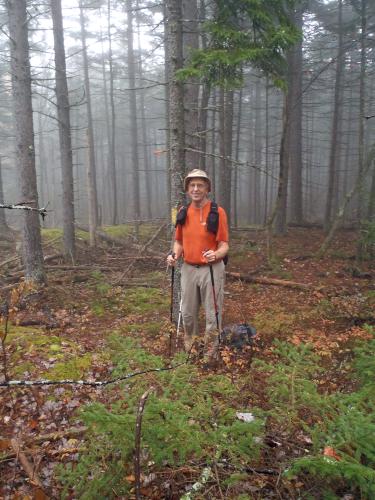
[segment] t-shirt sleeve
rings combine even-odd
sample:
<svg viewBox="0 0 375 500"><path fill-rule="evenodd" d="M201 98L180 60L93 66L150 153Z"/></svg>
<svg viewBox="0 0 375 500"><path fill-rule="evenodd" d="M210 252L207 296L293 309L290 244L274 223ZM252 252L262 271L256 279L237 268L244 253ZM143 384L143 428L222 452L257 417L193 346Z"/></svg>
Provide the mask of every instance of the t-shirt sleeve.
<svg viewBox="0 0 375 500"><path fill-rule="evenodd" d="M216 236L216 241L221 241L228 242L229 240L229 234L227 216L225 210L221 207L218 208L219 212L219 225L218 230Z"/></svg>
<svg viewBox="0 0 375 500"><path fill-rule="evenodd" d="M182 233L182 228L181 224L178 224L175 231L175 240L182 242L183 238Z"/></svg>

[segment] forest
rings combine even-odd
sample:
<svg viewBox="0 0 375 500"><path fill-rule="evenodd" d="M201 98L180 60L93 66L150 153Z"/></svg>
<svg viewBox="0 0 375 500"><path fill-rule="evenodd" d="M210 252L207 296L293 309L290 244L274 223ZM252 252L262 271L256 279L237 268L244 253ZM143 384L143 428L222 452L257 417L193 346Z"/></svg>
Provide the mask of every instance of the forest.
<svg viewBox="0 0 375 500"><path fill-rule="evenodd" d="M375 34L375 2L365 0L3 0L0 7L0 500L21 498L112 499L371 499L375 497ZM223 316L223 325L250 324L257 334L244 346L221 343L218 364L207 368L197 354L182 352L180 266L172 271L165 261L173 243L177 210L186 202L184 178L194 168L206 171L211 181L211 196L227 213L230 233Z"/></svg>

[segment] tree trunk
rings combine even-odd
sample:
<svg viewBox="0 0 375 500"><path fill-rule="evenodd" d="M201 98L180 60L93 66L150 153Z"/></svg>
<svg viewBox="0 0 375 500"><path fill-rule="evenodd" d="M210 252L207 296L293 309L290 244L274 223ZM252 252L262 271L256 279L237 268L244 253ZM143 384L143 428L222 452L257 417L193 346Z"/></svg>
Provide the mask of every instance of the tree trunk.
<svg viewBox="0 0 375 500"><path fill-rule="evenodd" d="M319 259L324 255L333 239L336 232L339 227L345 212L346 207L355 194L358 193L361 188L363 180L362 176L366 175L369 170L374 162L375 156L375 145L373 145L363 165L362 171L358 172L357 178L355 183L350 192L346 194L344 200L333 221L329 231L325 239L316 255Z"/></svg>
<svg viewBox="0 0 375 500"><path fill-rule="evenodd" d="M255 85L255 115L254 138L254 163L256 168L253 171L253 181L254 219L255 224L259 224L261 219L260 204L260 170L262 162L262 142L264 134L263 132L262 113L261 105L262 99L260 81L257 77Z"/></svg>
<svg viewBox="0 0 375 500"><path fill-rule="evenodd" d="M10 230L7 224L6 219L5 209L0 209L0 233L4 233ZM0 156L0 204L4 204L4 194L3 188L2 167L2 159Z"/></svg>
<svg viewBox="0 0 375 500"><path fill-rule="evenodd" d="M339 0L338 5L338 48L336 66L334 98L334 104L332 120L331 139L329 162L329 174L325 213L324 224L325 231L328 232L331 224L331 219L333 207L334 189L337 185L336 180L337 156L339 137L339 122L341 115L341 100L342 91L341 84L343 72L343 60L344 56L343 49L342 11L342 0Z"/></svg>
<svg viewBox="0 0 375 500"><path fill-rule="evenodd" d="M184 111L183 88L182 83L177 79L176 72L183 67L182 40L182 23L181 0L166 0L166 4L167 16L166 20L167 26L167 40L168 47L167 51L169 58L168 62L169 102L170 157L171 199L170 205L172 209L170 216L171 227L173 228L177 209L177 207L183 203L185 196L183 184L185 159L184 156ZM179 310L180 273L176 271L173 299L173 320L177 322Z"/></svg>
<svg viewBox="0 0 375 500"><path fill-rule="evenodd" d="M95 247L96 241L95 233L98 225L98 200L97 191L96 168L94 141L93 123L92 116L90 84L89 78L85 23L84 20L82 0L79 3L80 13L80 24L82 44L82 51L84 75L84 81L86 98L87 118L87 146L88 150L87 159L88 196L89 204L89 217L90 239L90 245Z"/></svg>
<svg viewBox="0 0 375 500"><path fill-rule="evenodd" d="M265 175L264 198L264 209L263 224L265 225L267 220L268 214L268 201L269 181L268 176L269 178L269 82L267 76L266 81L266 87L265 92L266 90L265 101Z"/></svg>
<svg viewBox="0 0 375 500"><path fill-rule="evenodd" d="M12 87L16 142L16 156L19 170L21 198L23 202L38 208L38 200L35 159L32 100L31 87L31 76L29 56L28 27L26 0L7 0L6 4L8 13L12 80ZM41 241L39 213L34 211L25 211L23 215L23 253L25 269L25 279L30 282L41 283L45 282Z"/></svg>
<svg viewBox="0 0 375 500"><path fill-rule="evenodd" d="M198 167L200 161L200 154L197 152L199 147L198 124L198 111L199 83L197 79L193 79L184 85L184 110L185 132L185 145L186 149L185 160L185 166L186 172ZM189 62L191 52L199 48L199 36L198 13L197 0L182 0L182 13L184 22L183 27L183 54L185 65Z"/></svg>
<svg viewBox="0 0 375 500"><path fill-rule="evenodd" d="M140 185L139 172L138 149L138 134L137 111L137 99L135 77L135 62L133 44L133 21L132 0L126 0L127 18L127 40L128 44L127 57L128 79L130 91L129 92L129 114L131 126L130 134L131 136L131 141L130 145L131 149L131 166L133 174L133 215L135 220L139 221L141 217L140 208ZM135 225L136 238L138 239L139 235L139 225L137 222Z"/></svg>
<svg viewBox="0 0 375 500"><path fill-rule="evenodd" d="M240 158L240 142L241 130L242 108L242 101L243 89L241 88L238 95L237 119L235 156L236 164L234 165L233 194L233 222L235 229L238 225L238 192L240 188L238 181L239 176L238 167L238 162Z"/></svg>
<svg viewBox="0 0 375 500"><path fill-rule="evenodd" d="M64 40L61 0L51 0L51 10L53 25L55 60L57 110L59 134L61 158L62 180L62 202L63 224L63 252L66 260L71 260L74 264L75 256L74 204L73 162L72 151L69 98L67 81Z"/></svg>
<svg viewBox="0 0 375 500"><path fill-rule="evenodd" d="M219 202L226 212L228 217L228 224L231 225L231 165L228 159L232 154L233 113L233 90L224 91L226 90L220 88L220 110L219 114L220 118L220 164L219 187Z"/></svg>
<svg viewBox="0 0 375 500"><path fill-rule="evenodd" d="M110 104L111 116L110 114L111 122L110 132L109 155L109 167L111 188L112 208L112 215L111 220L113 225L118 224L118 213L117 190L116 154L116 115L114 97L114 81L113 62L112 47L111 24L111 0L108 0L108 21L107 25L108 39L108 52L109 74L109 87Z"/></svg>
<svg viewBox="0 0 375 500"><path fill-rule="evenodd" d="M140 91L140 114L142 135L143 151L143 165L145 181L146 197L146 218L151 219L152 217L152 187L153 183L152 174L150 170L149 145L148 147L149 137L146 117L145 114L145 91L142 83ZM140 19L139 12L137 9L136 21L137 19L137 27L138 47L141 48L141 40ZM143 83L143 72L142 55L139 53L138 71L139 77L139 81ZM138 0L136 6L138 7Z"/></svg>
<svg viewBox="0 0 375 500"><path fill-rule="evenodd" d="M288 187L289 165L289 157L288 153L289 143L289 114L290 110L289 101L289 88L284 97L282 134L279 156L280 167L279 168L279 176L277 196L274 211L271 217L270 223L274 223L274 233L279 235L286 233L287 225L287 201Z"/></svg>
<svg viewBox="0 0 375 500"><path fill-rule="evenodd" d="M366 67L366 45L367 23L366 13L367 5L367 0L361 0L360 5L361 27L361 36L360 40L361 52L360 78L359 83L359 124L358 147L358 175L359 179L358 198L358 204L357 211L360 231L364 222L365 207L363 201L364 195L364 167L365 145L364 123L365 117L365 89ZM363 239L360 237L357 247L357 260L363 260L364 248Z"/></svg>
<svg viewBox="0 0 375 500"><path fill-rule="evenodd" d="M294 139L289 142L291 188L290 199L291 211L291 220L296 223L300 224L303 220L302 180L302 171L303 167L302 158L302 70L302 38L291 50L288 55L289 69L289 78L291 106L290 115L290 137ZM302 30L303 22L303 7L298 5L293 15L295 25Z"/></svg>
<svg viewBox="0 0 375 500"><path fill-rule="evenodd" d="M199 135L199 151L203 152L199 156L199 163L198 168L206 171L206 155L205 155L207 147L207 135L208 113L208 106L210 97L211 89L209 83L204 83L202 89L202 93L200 101L198 121ZM199 14L200 22L203 22L206 18L206 11L205 0L200 0L200 12ZM201 44L203 51L207 46L207 35L203 32L201 32Z"/></svg>

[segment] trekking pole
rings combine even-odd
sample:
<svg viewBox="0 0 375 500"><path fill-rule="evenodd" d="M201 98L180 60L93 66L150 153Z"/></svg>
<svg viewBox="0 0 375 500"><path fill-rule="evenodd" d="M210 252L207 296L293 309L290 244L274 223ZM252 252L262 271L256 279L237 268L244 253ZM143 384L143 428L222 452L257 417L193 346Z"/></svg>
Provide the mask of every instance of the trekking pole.
<svg viewBox="0 0 375 500"><path fill-rule="evenodd" d="M182 315L182 296L179 305L179 312L177 325L176 336L176 344L175 346L177 351L178 347L178 339L179 331L181 323Z"/></svg>
<svg viewBox="0 0 375 500"><path fill-rule="evenodd" d="M173 297L174 287L175 271L175 267L172 267L171 272L171 287L170 306L170 320L172 323L173 317Z"/></svg>
<svg viewBox="0 0 375 500"><path fill-rule="evenodd" d="M214 305L215 310L216 322L218 332L219 334L219 315L216 297L215 289L214 276L212 264L209 264L211 279L212 289L213 293Z"/></svg>

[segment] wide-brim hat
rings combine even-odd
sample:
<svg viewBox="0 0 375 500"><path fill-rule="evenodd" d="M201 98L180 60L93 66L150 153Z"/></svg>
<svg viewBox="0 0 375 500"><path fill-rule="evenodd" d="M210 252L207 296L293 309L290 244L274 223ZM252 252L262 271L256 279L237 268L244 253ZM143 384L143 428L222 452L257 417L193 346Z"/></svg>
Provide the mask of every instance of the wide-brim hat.
<svg viewBox="0 0 375 500"><path fill-rule="evenodd" d="M208 184L208 190L210 193L211 189L211 183L210 179L207 174L204 170L196 169L194 169L188 173L184 180L184 185L185 193L187 190L189 181L193 178L200 178L206 180Z"/></svg>

